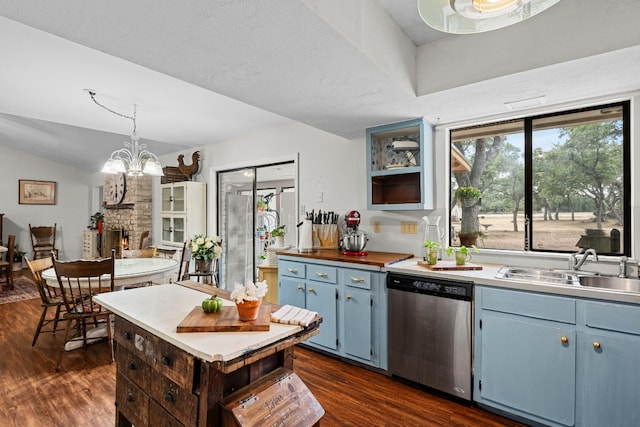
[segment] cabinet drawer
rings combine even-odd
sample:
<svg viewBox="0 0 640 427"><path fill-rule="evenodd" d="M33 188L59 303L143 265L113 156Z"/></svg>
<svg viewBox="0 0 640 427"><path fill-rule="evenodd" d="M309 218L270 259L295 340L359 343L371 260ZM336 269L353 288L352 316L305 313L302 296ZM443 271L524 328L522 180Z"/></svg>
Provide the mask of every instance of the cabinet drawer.
<svg viewBox="0 0 640 427"><path fill-rule="evenodd" d="M149 365L144 361L122 346L118 345L117 348L117 355L116 359L117 367L117 372L125 376L143 390L147 390L150 384L151 372Z"/></svg>
<svg viewBox="0 0 640 427"><path fill-rule="evenodd" d="M115 332L115 336L119 346L123 347L131 352L149 365L152 371L166 376L184 388L189 390L193 387L195 372L195 360L194 356L190 355L169 343L158 338L128 321L116 315Z"/></svg>
<svg viewBox="0 0 640 427"><path fill-rule="evenodd" d="M186 426L196 426L198 410L198 400L197 396L191 393L169 379L161 375L154 375L151 381L151 397L179 421Z"/></svg>
<svg viewBox="0 0 640 427"><path fill-rule="evenodd" d="M306 273L305 264L297 262L289 261L279 261L279 271L281 275L285 276L302 278L302 279L306 278Z"/></svg>
<svg viewBox="0 0 640 427"><path fill-rule="evenodd" d="M334 267L329 267L320 265L312 264L307 264L307 279L317 281L336 284L337 282L337 269Z"/></svg>
<svg viewBox="0 0 640 427"><path fill-rule="evenodd" d="M192 390L195 379L195 357L165 341L155 336L151 335L149 341L150 345L147 349L147 360L153 370L167 377L182 387L188 390Z"/></svg>
<svg viewBox="0 0 640 427"><path fill-rule="evenodd" d="M115 316L115 326L114 339L118 344L118 348L122 347L128 350L137 356L144 360L145 358L145 349L147 345L149 334L143 329L124 319L119 316Z"/></svg>
<svg viewBox="0 0 640 427"><path fill-rule="evenodd" d="M150 402L150 411L149 418L150 426L159 427L184 427L184 425L177 420L156 402L152 400Z"/></svg>
<svg viewBox="0 0 640 427"><path fill-rule="evenodd" d="M349 269L342 269L341 272L341 283L347 286L355 287L363 289L371 289L372 276L371 272L361 270Z"/></svg>
<svg viewBox="0 0 640 427"><path fill-rule="evenodd" d="M594 302L585 302L585 322L588 327L614 331L640 335L640 308L628 305L621 304Z"/></svg>
<svg viewBox="0 0 640 427"><path fill-rule="evenodd" d="M150 398L138 387L121 374L117 374L116 391L116 405L119 412L123 415L133 424L137 427L143 427L150 426L149 421L149 410Z"/></svg>
<svg viewBox="0 0 640 427"><path fill-rule="evenodd" d="M546 320L550 320L572 324L576 324L576 304L574 299L541 294L490 288L481 288L481 309L490 310L524 316Z"/></svg>

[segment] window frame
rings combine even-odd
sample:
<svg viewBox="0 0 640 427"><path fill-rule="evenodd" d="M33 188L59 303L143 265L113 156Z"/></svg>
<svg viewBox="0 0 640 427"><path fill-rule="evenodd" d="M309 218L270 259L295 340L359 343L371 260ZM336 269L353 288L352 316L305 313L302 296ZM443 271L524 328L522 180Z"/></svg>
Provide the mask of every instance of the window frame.
<svg viewBox="0 0 640 427"><path fill-rule="evenodd" d="M523 212L525 219L524 236L521 249L514 248L508 249L493 249L498 251L505 250L523 253L572 253L576 250L544 249L531 247L534 231L530 220L533 216L533 124L536 120L610 108L622 108L622 150L623 160L622 164L623 184L623 199L622 203L623 215L623 232L622 237L623 243L619 253L606 253L602 255L621 256L631 256L632 244L631 224L632 220L631 198L632 194L631 165L632 160L631 153L631 101L627 99L618 101L538 114L500 119L480 124L448 128L448 142L449 158L452 159L453 133L486 127L506 125L511 122L519 121L523 122L524 142L524 205ZM448 163L448 179L447 212L450 222L452 213L452 197L451 184L453 179L452 163L450 159ZM449 246L453 243L449 234Z"/></svg>

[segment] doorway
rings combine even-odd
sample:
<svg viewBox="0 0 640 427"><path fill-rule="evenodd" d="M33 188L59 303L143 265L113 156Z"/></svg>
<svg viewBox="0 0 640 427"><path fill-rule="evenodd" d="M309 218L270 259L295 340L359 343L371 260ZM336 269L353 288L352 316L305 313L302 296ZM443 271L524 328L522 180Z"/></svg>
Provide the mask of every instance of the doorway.
<svg viewBox="0 0 640 427"><path fill-rule="evenodd" d="M217 228L223 242L221 259L219 271L221 288L232 289L234 284L257 280L258 274L258 265L267 262L268 248L275 243L271 234L274 229L284 226L286 232L284 241L285 247L294 246L296 241L297 206L296 175L296 165L294 161L217 171Z"/></svg>

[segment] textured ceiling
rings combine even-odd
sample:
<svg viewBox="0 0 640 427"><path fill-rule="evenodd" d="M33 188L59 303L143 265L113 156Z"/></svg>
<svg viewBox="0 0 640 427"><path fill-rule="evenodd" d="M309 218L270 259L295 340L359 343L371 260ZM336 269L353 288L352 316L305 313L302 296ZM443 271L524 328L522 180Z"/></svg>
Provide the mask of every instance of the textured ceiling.
<svg viewBox="0 0 640 427"><path fill-rule="evenodd" d="M0 0L0 45L4 65L0 70L0 143L92 171L116 148L131 130L131 122L111 114L94 105L83 90L88 87L98 92L100 101L123 114L130 114L134 103L138 105L138 133L155 153L162 154L224 141L245 134L298 121L347 138L363 137L365 127L420 116L444 123L505 113L504 103L543 93L550 104L640 89L637 77L640 56L637 37L624 47L611 43L610 51L569 61L553 60L553 64L474 81L472 66L456 70L463 83L417 96L420 81L430 69L421 64L442 64L442 59L453 60L466 39L433 31L418 20L415 0L196 0L189 2L158 2L153 0L94 2L67 0L62 3L43 0ZM558 18L570 12L571 2L563 2L520 26L533 34L564 30L556 25ZM620 0L614 3L630 16L639 11L638 0ZM593 0L583 0L602 10L603 27L606 31L608 6ZM517 52L525 69L528 52ZM513 52L505 53L506 65ZM501 34L515 34L515 29Z"/></svg>

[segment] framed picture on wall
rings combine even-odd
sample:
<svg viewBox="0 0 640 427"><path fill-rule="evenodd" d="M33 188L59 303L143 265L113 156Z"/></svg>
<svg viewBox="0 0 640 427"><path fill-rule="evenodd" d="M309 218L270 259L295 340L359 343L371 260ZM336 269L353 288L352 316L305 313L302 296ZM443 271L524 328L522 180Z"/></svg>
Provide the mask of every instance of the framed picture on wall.
<svg viewBox="0 0 640 427"><path fill-rule="evenodd" d="M56 182L52 181L19 180L19 204L56 205Z"/></svg>

